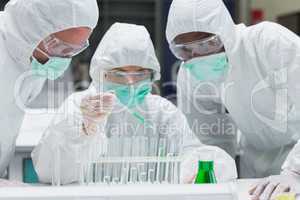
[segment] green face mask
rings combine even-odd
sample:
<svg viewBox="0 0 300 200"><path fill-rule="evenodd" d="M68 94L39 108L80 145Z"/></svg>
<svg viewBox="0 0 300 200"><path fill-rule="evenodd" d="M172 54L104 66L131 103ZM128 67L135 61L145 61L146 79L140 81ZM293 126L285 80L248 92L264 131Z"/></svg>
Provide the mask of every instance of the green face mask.
<svg viewBox="0 0 300 200"><path fill-rule="evenodd" d="M225 53L218 53L220 54L215 54L210 56L202 57L198 57L190 60L184 63L183 67L184 67L190 71L190 72L197 80L202 81L211 81L218 80L226 75L228 71L229 66L227 58Z"/></svg>
<svg viewBox="0 0 300 200"><path fill-rule="evenodd" d="M44 64L39 63L33 56L32 59L31 65L33 74L37 76L44 77L51 80L55 80L61 76L67 69L69 66L71 62L71 58L70 58L50 57L48 61Z"/></svg>
<svg viewBox="0 0 300 200"><path fill-rule="evenodd" d="M133 85L126 85L115 83L109 82L105 82L104 85L104 91L113 91L115 92L118 99L122 104L129 108L133 108L140 104L144 102L146 96L150 93L152 88L152 84L150 80L146 80L137 83Z"/></svg>

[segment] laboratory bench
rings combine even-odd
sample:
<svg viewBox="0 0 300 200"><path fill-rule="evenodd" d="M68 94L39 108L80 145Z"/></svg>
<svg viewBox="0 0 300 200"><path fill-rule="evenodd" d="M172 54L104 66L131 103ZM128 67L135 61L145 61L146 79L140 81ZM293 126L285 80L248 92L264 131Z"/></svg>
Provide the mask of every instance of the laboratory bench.
<svg viewBox="0 0 300 200"><path fill-rule="evenodd" d="M7 176L8 180L24 182L31 185L23 187L0 187L0 199L11 200L37 199L42 200L68 200L75 199L92 200L96 199L105 200L167 200L171 199L174 200L244 200L250 199L248 192L249 188L258 180L250 180L246 179L237 181L229 184L193 185L178 185L156 184L114 185L93 185L83 186L73 185L57 187L52 187L48 185L38 184L37 176L34 170L30 156L32 150L38 143L41 138L43 133L49 124L55 112L47 113L39 115L26 115L22 125L20 133L16 143L16 154L9 166Z"/></svg>
<svg viewBox="0 0 300 200"><path fill-rule="evenodd" d="M200 185L161 185L157 184L147 185L113 185L81 186L71 185L73 186L64 186L58 187L42 186L14 187L0 188L0 199L15 200L33 199L48 200L56 199L67 200L75 199L90 200L98 199L103 200L170 200L183 200L245 200L250 199L248 192L250 186L259 180L239 180L234 183L222 184Z"/></svg>

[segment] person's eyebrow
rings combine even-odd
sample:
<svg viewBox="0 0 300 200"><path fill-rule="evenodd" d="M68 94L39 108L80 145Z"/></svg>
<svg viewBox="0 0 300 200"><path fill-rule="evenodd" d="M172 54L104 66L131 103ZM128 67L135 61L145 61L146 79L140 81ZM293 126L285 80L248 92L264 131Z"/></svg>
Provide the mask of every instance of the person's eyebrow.
<svg viewBox="0 0 300 200"><path fill-rule="evenodd" d="M138 72L147 71L150 69L144 68L135 69L132 71L131 69L117 68L119 69L114 69L114 71L125 72Z"/></svg>
<svg viewBox="0 0 300 200"><path fill-rule="evenodd" d="M122 68L118 68L116 69L110 70L113 71L121 72L125 72L128 71Z"/></svg>

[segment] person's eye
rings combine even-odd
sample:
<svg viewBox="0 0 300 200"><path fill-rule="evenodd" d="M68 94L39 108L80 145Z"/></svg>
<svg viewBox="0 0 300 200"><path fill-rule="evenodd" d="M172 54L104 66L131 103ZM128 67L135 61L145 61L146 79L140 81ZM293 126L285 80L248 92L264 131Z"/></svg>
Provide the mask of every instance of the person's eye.
<svg viewBox="0 0 300 200"><path fill-rule="evenodd" d="M118 78L123 78L125 76L121 73L116 73L114 76Z"/></svg>
<svg viewBox="0 0 300 200"><path fill-rule="evenodd" d="M139 78L146 77L148 75L145 73L140 73L142 74L137 74L138 79Z"/></svg>

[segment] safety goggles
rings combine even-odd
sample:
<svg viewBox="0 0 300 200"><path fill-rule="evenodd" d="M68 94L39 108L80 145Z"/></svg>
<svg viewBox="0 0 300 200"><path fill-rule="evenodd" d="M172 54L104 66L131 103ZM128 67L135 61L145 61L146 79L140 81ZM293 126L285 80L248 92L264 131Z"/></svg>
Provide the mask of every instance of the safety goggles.
<svg viewBox="0 0 300 200"><path fill-rule="evenodd" d="M113 70L105 72L105 79L112 82L121 84L130 85L134 84L141 81L148 80L153 81L155 73L154 71L149 69L145 69L145 70L134 72L126 72L118 70Z"/></svg>
<svg viewBox="0 0 300 200"><path fill-rule="evenodd" d="M80 45L71 44L63 41L54 36L50 36L44 40L43 41L43 46L44 46L47 53L50 57L65 57L70 58L77 55L82 52L89 47L89 41L86 41L84 44Z"/></svg>
<svg viewBox="0 0 300 200"><path fill-rule="evenodd" d="M223 48L223 44L219 36L214 35L208 38L201 40L191 42L182 44L177 44L173 41L170 46L170 48L175 56L179 59L184 61L189 60L195 57L207 55L218 52Z"/></svg>

